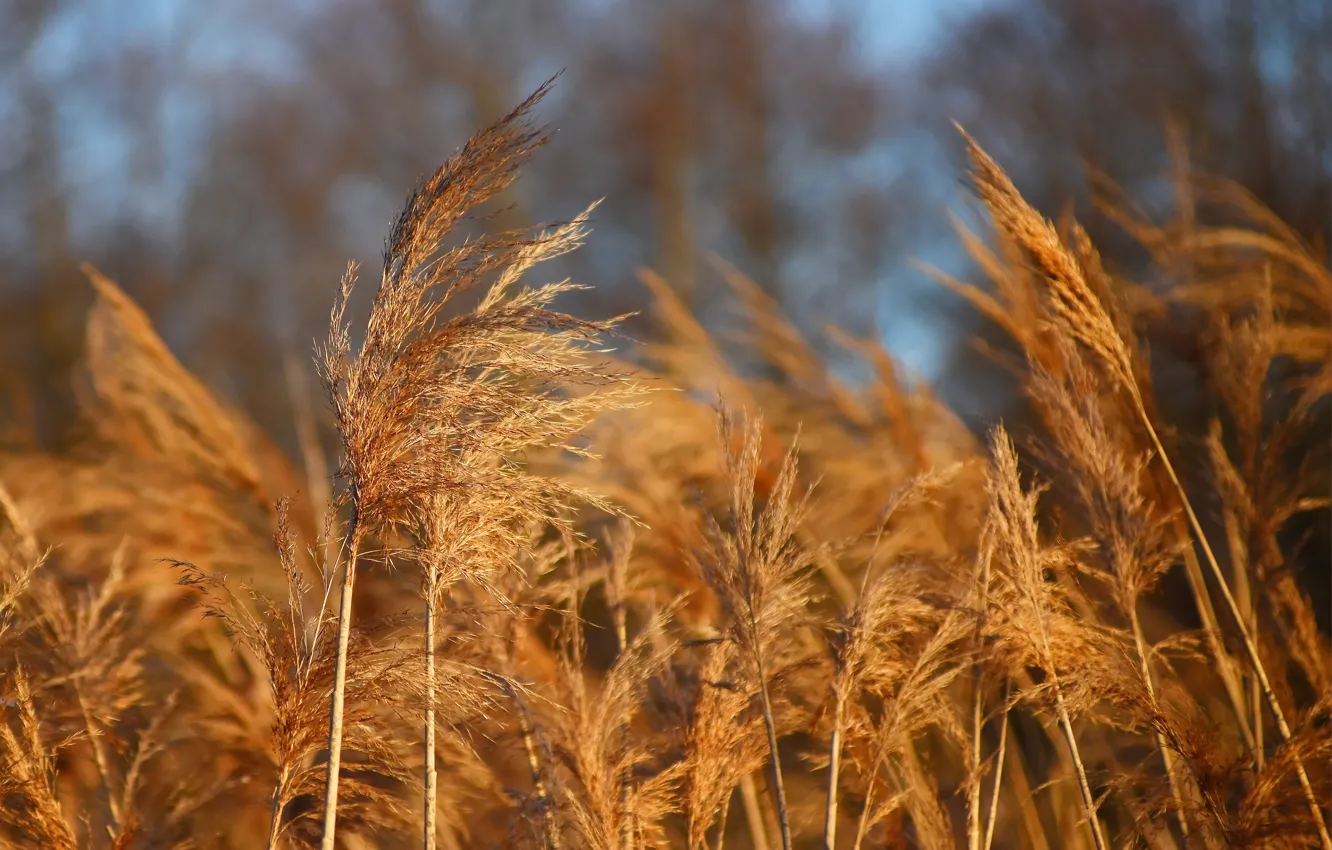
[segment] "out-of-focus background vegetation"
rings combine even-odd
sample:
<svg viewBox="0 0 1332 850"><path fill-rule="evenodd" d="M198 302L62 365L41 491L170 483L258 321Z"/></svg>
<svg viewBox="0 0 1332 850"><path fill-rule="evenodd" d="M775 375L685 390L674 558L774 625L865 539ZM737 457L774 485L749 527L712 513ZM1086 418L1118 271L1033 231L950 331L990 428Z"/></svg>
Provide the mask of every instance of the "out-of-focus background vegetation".
<svg viewBox="0 0 1332 850"><path fill-rule="evenodd" d="M1315 245L1327 244L1332 196L1332 10L1320 0L1032 0L919 3L902 0L413 0L194 3L181 0L10 0L0 6L0 410L5 443L58 449L75 421L71 389L90 292L78 263L92 261L140 301L183 362L289 446L294 442L286 359L305 363L344 264L353 257L375 268L381 237L407 189L480 125L499 117L548 75L565 71L541 115L560 131L512 192L500 225L569 217L600 196L592 248L574 254L565 270L594 288L574 310L595 316L637 308L646 300L635 268L657 269L711 322L725 323L726 305L714 254L753 277L816 339L824 320L882 338L901 361L977 422L993 416L1011 401L993 366L967 340L985 332L969 309L911 264L918 259L966 276L969 267L944 211L965 206L957 119L1009 168L1024 193L1047 212L1071 202L1113 264L1127 268L1142 260L1091 208L1089 176L1101 170L1142 203L1171 203L1172 143L1199 169L1239 181Z"/></svg>

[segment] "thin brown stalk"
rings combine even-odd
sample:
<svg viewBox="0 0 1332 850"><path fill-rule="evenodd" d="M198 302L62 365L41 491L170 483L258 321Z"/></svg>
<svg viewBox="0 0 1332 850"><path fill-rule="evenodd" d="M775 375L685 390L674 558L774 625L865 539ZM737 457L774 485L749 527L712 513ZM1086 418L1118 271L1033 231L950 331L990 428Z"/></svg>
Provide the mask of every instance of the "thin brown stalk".
<svg viewBox="0 0 1332 850"><path fill-rule="evenodd" d="M340 598L335 675L330 715L327 774L324 802L321 850L334 850L338 802L338 790L343 734L348 655L356 565L362 533L354 508L348 533L348 552Z"/></svg>
<svg viewBox="0 0 1332 850"><path fill-rule="evenodd" d="M980 809L982 770L982 749L984 725L984 706L983 673L979 657L982 638L982 631L987 613L991 563L990 551L981 553L981 563L978 578L979 584L978 621L973 641L978 657L973 663L972 688L971 778L968 788L968 834L970 850L981 850L981 813ZM1007 707L1005 707L1005 734L1007 729Z"/></svg>
<svg viewBox="0 0 1332 850"><path fill-rule="evenodd" d="M829 746L830 762L825 819L824 850L834 850L835 846L838 814L838 778L840 773L842 750L842 731L845 709L845 698L839 689L835 689L834 696L833 725Z"/></svg>
<svg viewBox="0 0 1332 850"><path fill-rule="evenodd" d="M1062 690L1059 685L1056 675L1051 671L1053 688L1055 695L1057 716L1073 762L1084 808L1089 819L1089 824L1097 850L1107 850L1108 846L1097 813L1097 804L1088 780L1077 741L1066 705Z"/></svg>
<svg viewBox="0 0 1332 850"><path fill-rule="evenodd" d="M1235 582L1235 592L1250 630L1256 634L1259 626L1256 596L1249 572L1254 568L1248 554L1247 543L1242 537L1233 511L1227 510L1224 519L1225 533L1230 549L1232 572ZM1246 699L1255 738L1254 754L1257 768L1261 771L1266 757L1263 737L1264 725L1263 716L1265 709L1262 693L1255 676L1245 681ZM1209 448L1213 449L1214 458L1217 451L1224 453L1224 448L1209 439ZM1212 435L1219 438L1219 433L1215 430Z"/></svg>
<svg viewBox="0 0 1332 850"><path fill-rule="evenodd" d="M101 734L96 726L79 681L79 676L74 676L72 687L83 719L104 793L113 828L119 829L122 819L120 807L112 783L111 770L101 740Z"/></svg>
<svg viewBox="0 0 1332 850"><path fill-rule="evenodd" d="M875 776L870 775L868 787L857 823L856 837L853 846L854 850L860 850L864 839L868 833L870 816L874 794L874 784Z"/></svg>
<svg viewBox="0 0 1332 850"><path fill-rule="evenodd" d="M791 850L791 838L790 821L782 774L777 738L776 724L762 657L756 656L755 661L757 668L759 693L761 701L770 754L771 771L775 797L778 810L777 814L783 850Z"/></svg>
<svg viewBox="0 0 1332 850"><path fill-rule="evenodd" d="M765 819L756 785L752 774L745 774L740 783L741 796L748 825L752 846L756 850L768 850L769 844Z"/></svg>
<svg viewBox="0 0 1332 850"><path fill-rule="evenodd" d="M436 697L435 666L435 639L436 617L435 612L438 581L438 570L432 565L427 568L424 635L425 647L425 686L426 690L424 720L424 850L434 850L436 831L436 812L438 795L436 765L435 701Z"/></svg>
<svg viewBox="0 0 1332 850"><path fill-rule="evenodd" d="M1005 687L1005 706L1002 717L1000 739L995 757L995 775L992 788L988 819L986 824L984 840L981 850L990 850L993 842L994 832L998 814L998 807L1002 785L1009 726L1010 701L1012 685L1011 680L1007 680Z"/></svg>
<svg viewBox="0 0 1332 850"><path fill-rule="evenodd" d="M1106 850L1107 844L1097 813L1097 803L1089 782L1067 704L1050 632L1053 603L1046 586L1044 575L1048 555L1040 546L1035 517L1037 493L1025 491L1019 478L1016 450L1006 431L1000 426L994 430L992 441L993 468L990 484L992 534L1011 563L1012 583L1018 597L1027 609L1024 613L1034 632L1025 638L1031 642L1054 697L1055 712L1075 774L1092 838L1097 850Z"/></svg>
<svg viewBox="0 0 1332 850"><path fill-rule="evenodd" d="M1210 652L1216 663L1216 671L1221 678L1228 701L1247 750L1256 763L1259 758L1257 751L1257 741L1250 720L1244 696L1244 689L1236 670L1236 662L1225 647L1219 621L1195 549L1188 545L1183 554L1185 574L1202 623L1202 630ZM1180 528L1181 537L1188 537L1188 528Z"/></svg>
<svg viewBox="0 0 1332 850"><path fill-rule="evenodd" d="M1176 809L1176 818L1183 838L1187 843L1190 833L1190 829L1184 802L1184 792L1172 751L1167 745L1164 734L1160 729L1156 729L1154 735L1158 750L1161 756L1170 790ZM1155 685L1149 662L1149 651L1142 628L1136 604L1130 606L1129 610L1136 653L1138 657L1142 677L1149 699L1155 702L1157 698Z"/></svg>
<svg viewBox="0 0 1332 850"><path fill-rule="evenodd" d="M716 840L714 850L724 850L725 840L730 803L730 795L723 801L718 821Z"/></svg>
<svg viewBox="0 0 1332 850"><path fill-rule="evenodd" d="M559 826L556 820L553 800L545 779L537 744L535 731L526 704L516 692L510 689L511 695L519 705L518 719L531 779L541 813L548 850L560 850L562 845Z"/></svg>
<svg viewBox="0 0 1332 850"><path fill-rule="evenodd" d="M266 850L276 850L282 827L282 818L284 806L283 799L285 790L290 778L290 771L289 766L284 764L279 771L279 777L273 794Z"/></svg>
<svg viewBox="0 0 1332 850"><path fill-rule="evenodd" d="M973 676L972 720L970 757L971 761L971 778L968 788L968 845L971 850L980 850L982 832L981 827L980 807L981 789L982 735L984 724L983 696L981 692L979 664Z"/></svg>

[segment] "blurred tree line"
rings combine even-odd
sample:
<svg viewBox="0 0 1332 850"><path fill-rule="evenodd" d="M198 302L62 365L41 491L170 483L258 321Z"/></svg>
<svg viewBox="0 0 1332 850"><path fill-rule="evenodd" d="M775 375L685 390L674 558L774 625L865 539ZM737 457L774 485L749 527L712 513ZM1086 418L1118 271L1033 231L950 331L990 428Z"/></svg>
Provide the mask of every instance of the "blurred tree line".
<svg viewBox="0 0 1332 850"><path fill-rule="evenodd" d="M305 360L346 260L356 257L374 277L378 243L408 188L481 124L497 118L551 73L565 71L544 113L561 130L513 191L498 226L566 218L601 196L591 247L570 257L564 271L597 288L578 309L601 315L638 307L644 299L633 270L647 265L662 273L711 321L725 320L714 253L753 277L812 334L828 319L860 334L879 333L968 413L985 416L1008 402L993 391L992 368L965 343L977 327L969 311L910 267L913 256L964 271L944 209L963 200L961 146L949 122L956 118L1004 164L1031 199L1051 213L1067 202L1086 212L1090 164L1143 198L1158 197L1171 168L1165 126L1173 121L1198 168L1239 180L1313 242L1326 246L1332 202L1332 10L1321 0L1023 0L958 7L936 40L907 59L879 54L861 38L871 0L842 0L818 15L794 0L420 0L121 4L104 0L8 0L0 11L0 421L16 424L8 442L58 446L73 422L69 378L77 362L88 291L77 265L91 260L142 303L184 362L285 442L293 439L286 360ZM1093 219L1088 222L1114 262L1140 260Z"/></svg>

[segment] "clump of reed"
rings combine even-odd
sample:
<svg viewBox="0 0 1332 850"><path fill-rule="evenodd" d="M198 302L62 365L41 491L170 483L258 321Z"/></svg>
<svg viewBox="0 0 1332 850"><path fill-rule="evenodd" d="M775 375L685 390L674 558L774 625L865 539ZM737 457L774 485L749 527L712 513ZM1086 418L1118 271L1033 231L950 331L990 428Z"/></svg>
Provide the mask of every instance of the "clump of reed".
<svg viewBox="0 0 1332 850"><path fill-rule="evenodd" d="M975 435L926 387L907 381L881 345L829 328L829 341L868 376L852 386L757 285L729 267L718 275L745 310L741 353L766 368L750 376L657 275L642 274L657 323L652 342L610 352L618 321L583 321L555 308L569 281L523 288L522 277L583 243L592 210L553 226L507 233L476 225L547 137L529 118L547 87L475 137L410 194L386 241L381 277L364 325L351 319L355 268L344 277L317 360L341 457L329 505L282 496L326 489L314 422L302 422L304 473L176 361L132 299L94 269L85 409L90 439L76 456L0 456L0 844L19 847L251 846L644 848L805 847L1332 847L1326 826L1332 782L1332 659L1288 526L1329 509L1326 444L1311 453L1331 392L1332 274L1318 255L1237 188L1194 176L1178 184L1179 210L1166 222L1145 218L1107 183L1098 184L1102 213L1142 245L1153 265L1151 286L1110 268L1076 219L1051 222L1031 207L999 166L966 137L974 184L994 234L958 233L988 284L938 277L1012 337L1006 354L1030 414ZM1152 345L1166 319L1198 328L1190 366L1208 393L1205 422L1170 422Z"/></svg>

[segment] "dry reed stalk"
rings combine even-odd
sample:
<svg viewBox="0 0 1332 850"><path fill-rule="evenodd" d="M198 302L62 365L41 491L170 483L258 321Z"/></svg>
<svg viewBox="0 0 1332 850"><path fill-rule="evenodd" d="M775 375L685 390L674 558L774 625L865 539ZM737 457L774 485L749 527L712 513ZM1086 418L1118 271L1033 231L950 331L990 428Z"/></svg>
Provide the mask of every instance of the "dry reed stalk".
<svg viewBox="0 0 1332 850"><path fill-rule="evenodd" d="M222 579L180 562L180 583L193 589L205 615L219 619L255 659L267 679L273 709L263 745L270 750L275 776L270 798L266 832L267 848L277 848L293 822L287 815L294 801L319 799L326 785L324 770L314 757L327 741L327 695L335 682L337 634L323 628L332 622L324 599L309 622L304 615L307 597L313 595L298 561L286 501L278 504L278 527L273 539L288 591L281 605L250 589L239 595ZM388 719L419 693L420 686L400 649L371 647L363 636L349 633L347 655L357 666L344 666L344 687L354 706L348 718L349 741L364 757L353 780L342 782L342 807L352 809L362 823L379 825L396 820L398 805L375 784L402 781L405 772L395 751ZM334 566L328 565L325 586L331 586ZM460 699L467 699L467 690L459 689Z"/></svg>
<svg viewBox="0 0 1332 850"><path fill-rule="evenodd" d="M1012 685L1011 680L1005 680L1004 706L1001 725L1000 740L994 756L995 764L995 775L992 786L989 814L986 823L982 850L989 850L992 846L998 811L1008 739L1010 702Z"/></svg>
<svg viewBox="0 0 1332 850"><path fill-rule="evenodd" d="M846 707L844 699L838 695L835 699L832 721L833 727L829 743L829 775L826 795L825 824L823 842L825 850L835 850L837 825L839 802L838 785L840 775L843 743L842 738Z"/></svg>
<svg viewBox="0 0 1332 850"><path fill-rule="evenodd" d="M527 124L528 114L548 90L549 82L496 124L476 135L411 195L387 240L381 282L366 328L366 340L353 360L345 314L355 270L347 272L333 310L329 338L322 354L323 375L343 444L351 517L339 615L338 671L331 702L324 850L332 850L336 820L344 695L346 640L350 624L357 555L363 534L408 524L433 499L476 500L497 510L492 518L479 513L480 528L450 528L442 535L496 537L479 549L477 562L447 565L474 577L504 565L495 559L516 528L532 517L553 520L559 503L574 497L601 507L606 503L561 482L524 473L510 457L529 448L556 447L586 453L568 442L596 413L636 388L590 363L588 346L612 324L582 321L548 308L555 296L575 288L567 282L514 292L515 283L532 266L571 251L581 243L589 212L553 230L483 236L446 249L443 244L470 211L508 187L521 164L547 137ZM459 294L493 278L489 291L472 311L446 320L442 311ZM604 386L611 390L574 392Z"/></svg>
<svg viewBox="0 0 1332 850"><path fill-rule="evenodd" d="M436 697L435 666L436 640L435 628L437 603L439 588L439 570L431 564L427 569L424 634L425 650L425 685L426 689L423 744L424 754L424 821L423 826L424 846L426 850L434 850L436 842L438 792L436 766L435 701Z"/></svg>
<svg viewBox="0 0 1332 850"><path fill-rule="evenodd" d="M1139 486L1149 459L1120 447L1133 444L1132 437L1117 429L1112 416L1101 409L1102 389L1090 370L1078 360L1068 341L1056 341L1056 347L1063 353L1064 375L1058 378L1040 364L1033 364L1027 392L1039 406L1047 430L1058 444L1060 459L1073 479L1075 491L1087 514L1099 556L1105 560L1113 602L1128 623L1141 680L1153 713L1156 714L1157 690L1149 660L1152 651L1143 632L1139 611L1140 599L1153 588L1177 560L1179 547L1163 535L1170 523L1155 512ZM1189 834L1184 783L1163 733L1157 728L1154 735L1174 801L1177 825L1186 841Z"/></svg>
<svg viewBox="0 0 1332 850"><path fill-rule="evenodd" d="M685 789L684 801L687 841L692 850L706 847L706 834L716 818L720 822L717 834L718 846L724 841L730 799L744 775L764 764L763 736L759 722L747 709L752 700L732 680L737 674L736 646L730 641L709 641L697 669L698 682L692 694L684 757Z"/></svg>
<svg viewBox="0 0 1332 850"><path fill-rule="evenodd" d="M334 849L345 703L346 668L356 567L364 532L390 525L415 495L433 490L432 468L420 460L434 400L447 395L448 387L438 379L434 364L441 351L441 342L431 328L445 301L425 302L430 290L443 287L445 298L497 268L519 248L512 236L468 242L432 261L443 240L470 209L507 187L519 162L541 141L541 136L519 125L525 113L546 92L544 87L517 110L474 138L411 195L386 242L381 282L359 355L351 362L350 330L343 320L355 278L355 266L348 268L332 312L329 338L321 355L322 379L333 406L344 453L343 474L350 481L345 494L352 508L344 546L347 552L340 596L335 676L330 711L327 778L323 818L322 850Z"/></svg>
<svg viewBox="0 0 1332 850"><path fill-rule="evenodd" d="M1016 596L1025 608L1023 614L1035 632L1021 637L1029 642L1053 695L1055 714L1072 762L1090 832L1097 850L1107 850L1108 846L1097 812L1097 802L1090 785L1075 733L1050 634L1051 599L1044 575L1051 558L1062 557L1061 553L1042 551L1035 520L1037 493L1023 491L1019 477L1016 450L1001 425L995 430L992 440L993 470L989 484L992 504L989 516L991 543L1007 563Z"/></svg>
<svg viewBox="0 0 1332 850"><path fill-rule="evenodd" d="M518 715L522 739L532 782L544 827L544 832L549 850L559 850L562 846L561 831L556 818L555 803L546 780L536 738L536 732L528 706L517 690L510 687L509 691L519 710Z"/></svg>
<svg viewBox="0 0 1332 850"><path fill-rule="evenodd" d="M968 845L971 850L981 850L982 834L980 801L982 788L982 749L985 714L984 710L983 675L980 662L983 633L990 603L991 568L993 551L990 546L985 546L978 558L974 592L976 596L977 623L973 640L975 656L971 686L972 696L971 757L967 812L968 824ZM1003 734L1007 733L1007 705L1005 705Z"/></svg>
<svg viewBox="0 0 1332 850"><path fill-rule="evenodd" d="M328 742L328 768L324 801L322 850L334 850L342 747L343 743L347 667L351 627L354 579L362 532L354 506L347 539L348 554L344 564L342 585L339 600L337 637Z"/></svg>
<svg viewBox="0 0 1332 850"><path fill-rule="evenodd" d="M567 820L585 846L602 850L630 850L644 834L661 834L660 820L677 806L675 789L684 766L678 763L654 771L660 757L642 742L642 726L652 719L647 701L650 683L663 675L678 646L666 633L676 606L658 609L621 651L597 687L586 685L587 647L583 623L578 615L581 594L575 586L561 635L559 690L563 692L562 709L548 727L554 730L555 756L567 768L572 780L563 788Z"/></svg>
<svg viewBox="0 0 1332 850"><path fill-rule="evenodd" d="M739 787L751 844L754 850L769 850L770 846L768 838L768 826L763 807L753 773L747 773L741 778Z"/></svg>
<svg viewBox="0 0 1332 850"><path fill-rule="evenodd" d="M770 679L779 649L790 640L797 616L808 600L808 581L802 574L809 560L795 538L807 510L808 494L796 496L796 465L794 447L788 451L761 515L755 517L755 484L759 469L762 424L756 417L746 421L740 434L724 407L719 412L721 442L727 449L727 477L730 487L728 527L724 530L709 518L707 551L695 559L701 575L719 597L727 616L728 637L740 649L740 656L749 667L751 685L758 698L767 738L773 795L783 850L791 849L790 818L783 781Z"/></svg>
<svg viewBox="0 0 1332 850"><path fill-rule="evenodd" d="M923 622L918 594L905 575L889 565L888 569L876 571L889 526L898 511L913 503L930 502L932 490L951 479L958 470L954 467L942 473L932 471L908 480L891 495L876 528L872 545L864 566L860 589L854 592L852 608L843 612L843 621L831 647L834 660L832 727L828 748L829 761L823 838L825 850L835 849L839 803L838 791L848 710L858 694L876 691L895 672L884 648L913 628L929 628Z"/></svg>
<svg viewBox="0 0 1332 850"><path fill-rule="evenodd" d="M721 813L718 821L718 825L714 850L724 850L728 815L729 811L730 801L729 796L722 806Z"/></svg>

